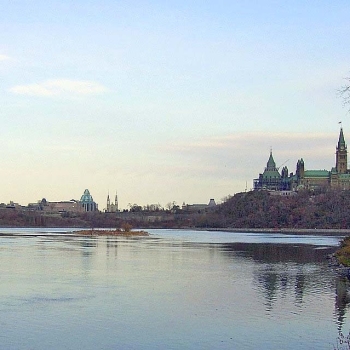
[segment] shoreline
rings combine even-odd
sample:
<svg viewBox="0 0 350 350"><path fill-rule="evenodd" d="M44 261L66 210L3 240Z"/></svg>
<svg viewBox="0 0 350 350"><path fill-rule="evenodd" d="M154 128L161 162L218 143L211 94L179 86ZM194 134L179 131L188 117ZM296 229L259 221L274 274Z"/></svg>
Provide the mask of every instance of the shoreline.
<svg viewBox="0 0 350 350"><path fill-rule="evenodd" d="M304 229L282 228L278 229L262 228L204 228L198 230L215 231L231 232L240 233L267 233L286 234L309 235L322 235L335 236L344 235L342 236L350 235L350 229Z"/></svg>
<svg viewBox="0 0 350 350"><path fill-rule="evenodd" d="M260 233L283 234L305 235L334 236L350 236L350 229L311 229L281 228L277 229L267 228L249 228L221 227L214 228L212 227L190 227L192 226L171 228L172 227L163 227L135 228L135 230L127 232L125 231L108 228L99 227L93 230L88 228L76 227L77 230L71 231L75 227L50 226L52 227L40 226L0 226L0 233L2 229L13 229L17 228L22 229L43 229L47 230L54 229L58 229L62 230L69 229L72 234L73 233L92 235L108 235L106 234L115 235L134 236L139 235L144 236L151 235L146 231L147 229L154 230L171 229L201 231L217 232L250 233Z"/></svg>

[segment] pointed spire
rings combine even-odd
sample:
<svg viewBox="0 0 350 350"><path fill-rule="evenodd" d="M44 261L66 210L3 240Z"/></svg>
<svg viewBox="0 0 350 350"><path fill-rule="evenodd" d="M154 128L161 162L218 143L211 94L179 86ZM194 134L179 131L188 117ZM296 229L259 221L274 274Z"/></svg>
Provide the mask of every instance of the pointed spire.
<svg viewBox="0 0 350 350"><path fill-rule="evenodd" d="M108 213L110 210L110 201L109 192L108 190L107 203L107 208L106 209Z"/></svg>
<svg viewBox="0 0 350 350"><path fill-rule="evenodd" d="M119 211L118 199L118 195L116 190L115 199L115 205L116 211Z"/></svg>
<svg viewBox="0 0 350 350"><path fill-rule="evenodd" d="M346 147L345 142L343 131L343 129L341 126L339 137L338 146L339 150L340 148L344 148Z"/></svg>
<svg viewBox="0 0 350 350"><path fill-rule="evenodd" d="M276 166L275 162L273 158L272 151L272 149L270 149L270 154L267 164L267 169L272 170L276 168Z"/></svg>

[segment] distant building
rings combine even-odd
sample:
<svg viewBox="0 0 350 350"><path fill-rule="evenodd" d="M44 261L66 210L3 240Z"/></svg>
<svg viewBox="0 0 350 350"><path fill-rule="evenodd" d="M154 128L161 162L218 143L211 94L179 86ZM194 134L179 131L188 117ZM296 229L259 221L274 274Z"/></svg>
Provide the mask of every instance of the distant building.
<svg viewBox="0 0 350 350"><path fill-rule="evenodd" d="M28 203L28 210L38 210L43 211L47 213L63 213L67 212L76 213L82 213L88 211L97 211L99 206L94 202L92 197L88 189L86 189L81 197L80 201L73 199L65 201L49 201L44 198L36 203Z"/></svg>
<svg viewBox="0 0 350 350"><path fill-rule="evenodd" d="M85 212L99 211L98 210L98 206L96 202L95 203L88 189L85 189L85 190L80 200L80 204L83 208Z"/></svg>
<svg viewBox="0 0 350 350"><path fill-rule="evenodd" d="M11 201L6 205L3 206L7 209L22 209L23 207L19 204L12 201Z"/></svg>
<svg viewBox="0 0 350 350"><path fill-rule="evenodd" d="M297 192L295 191L269 191L270 194L274 196L280 196L287 197L297 195Z"/></svg>
<svg viewBox="0 0 350 350"><path fill-rule="evenodd" d="M116 191L114 203L110 200L109 192L107 198L107 203L106 207L105 212L112 213L117 212L119 211L118 204L118 196Z"/></svg>
<svg viewBox="0 0 350 350"><path fill-rule="evenodd" d="M183 211L192 212L204 212L216 206L215 200L211 198L208 204L187 204L183 203L182 208Z"/></svg>
<svg viewBox="0 0 350 350"><path fill-rule="evenodd" d="M283 181L284 177L279 173L279 169L277 168L271 150L270 155L266 166L263 173L259 174L259 178L254 181L254 189L262 189L273 190L277 191L290 189L290 184ZM285 168L283 168L282 173L285 174ZM285 188L287 184L288 188Z"/></svg>
<svg viewBox="0 0 350 350"><path fill-rule="evenodd" d="M43 198L37 205L39 210L41 210L47 212L55 213L74 212L83 212L84 210L79 201L75 200L63 201L50 202ZM30 207L34 207L33 203L32 205L31 203Z"/></svg>
<svg viewBox="0 0 350 350"><path fill-rule="evenodd" d="M347 168L347 146L344 137L343 130L341 127L338 142L336 149L336 165L330 171L326 170L305 170L305 165L303 159L298 160L296 167L296 174L288 173L288 169L285 165L282 169L280 174L278 167L277 169L271 150L267 165L263 173L259 174L258 178L254 180L254 189L257 190L282 191L295 191L302 188L306 189L315 190L322 188L327 188L350 189L350 169Z"/></svg>

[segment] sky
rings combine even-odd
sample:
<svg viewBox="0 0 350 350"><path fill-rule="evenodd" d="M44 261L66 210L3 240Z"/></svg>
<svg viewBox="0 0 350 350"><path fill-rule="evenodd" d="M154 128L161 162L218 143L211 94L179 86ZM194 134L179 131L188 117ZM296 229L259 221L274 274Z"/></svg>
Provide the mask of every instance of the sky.
<svg viewBox="0 0 350 350"><path fill-rule="evenodd" d="M126 209L129 203L140 205L175 202L179 204L207 203L213 197L218 203L227 196L253 188L253 180L265 169L271 148L277 166L285 165L294 173L297 160L303 157L306 169L331 169L335 164L335 151L341 120L346 141L350 140L349 112L338 92L350 75L350 20L350 2L346 0L283 1L271 0L240 1L230 0L177 1L107 0L44 1L40 0L2 0L0 16L0 155L1 163L0 202L14 201L24 205L45 198L49 201L77 199L88 189L101 210L106 207L106 197L118 191L119 206Z"/></svg>

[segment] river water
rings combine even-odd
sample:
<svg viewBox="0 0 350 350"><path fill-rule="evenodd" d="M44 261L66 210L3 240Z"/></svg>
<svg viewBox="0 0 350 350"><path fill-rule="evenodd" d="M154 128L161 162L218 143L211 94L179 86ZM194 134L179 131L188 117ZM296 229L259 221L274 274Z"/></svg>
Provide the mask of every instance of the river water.
<svg viewBox="0 0 350 350"><path fill-rule="evenodd" d="M71 230L49 229L0 229L0 349L12 350L45 349L218 349L334 349L340 331L347 335L350 329L348 282L333 271L328 265L326 255L334 251L341 237L332 236L213 232L204 232L184 230L149 230L151 236L134 238L116 237L77 237Z"/></svg>

